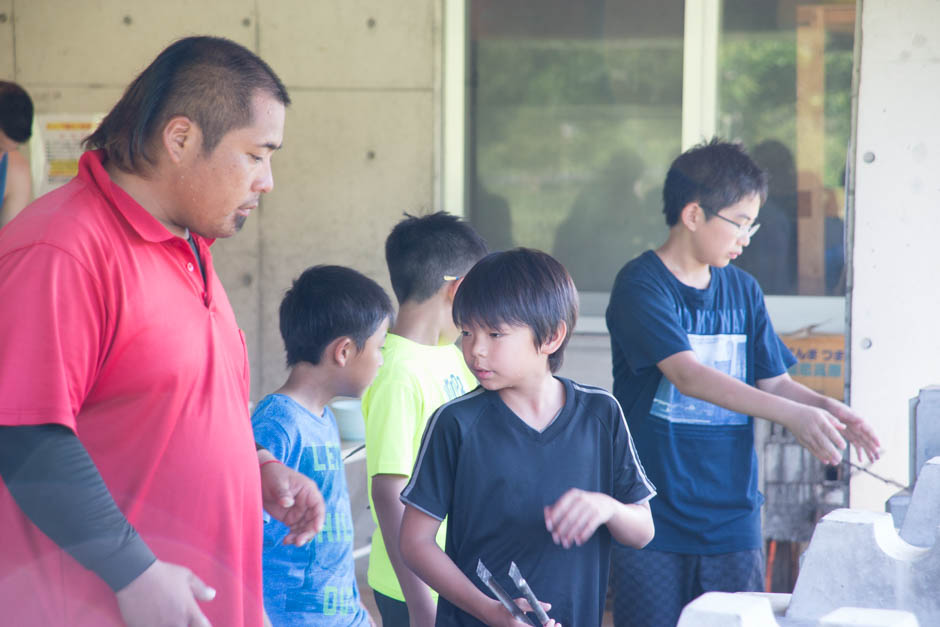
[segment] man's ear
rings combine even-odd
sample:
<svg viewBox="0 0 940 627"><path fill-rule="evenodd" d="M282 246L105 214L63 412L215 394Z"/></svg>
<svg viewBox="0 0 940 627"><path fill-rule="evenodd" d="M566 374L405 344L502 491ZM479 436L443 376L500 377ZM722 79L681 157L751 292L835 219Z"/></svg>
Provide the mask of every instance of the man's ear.
<svg viewBox="0 0 940 627"><path fill-rule="evenodd" d="M175 116L165 124L161 135L162 147L172 163L178 165L184 161L186 154L201 148L201 133L198 127L192 120L185 116Z"/></svg>
<svg viewBox="0 0 940 627"><path fill-rule="evenodd" d="M333 341L327 348L327 352L332 358L335 364L341 367L345 367L356 351L356 347L352 339L346 336L343 336Z"/></svg>
<svg viewBox="0 0 940 627"><path fill-rule="evenodd" d="M562 345L567 335L568 329L565 321L560 321L552 335L547 339L543 343L539 350L542 354L550 355L556 352Z"/></svg>
<svg viewBox="0 0 940 627"><path fill-rule="evenodd" d="M694 202L690 202L685 205L680 212L679 217L680 222L690 231L694 232L704 224L707 218L704 212L698 203Z"/></svg>

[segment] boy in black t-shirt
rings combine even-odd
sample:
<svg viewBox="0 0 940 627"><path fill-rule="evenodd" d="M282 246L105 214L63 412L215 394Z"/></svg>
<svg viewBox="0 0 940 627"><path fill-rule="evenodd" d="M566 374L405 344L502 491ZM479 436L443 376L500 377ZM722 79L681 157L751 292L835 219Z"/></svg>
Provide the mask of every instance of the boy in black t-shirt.
<svg viewBox="0 0 940 627"><path fill-rule="evenodd" d="M655 492L637 456L619 404L608 392L555 377L577 315L577 294L568 272L549 254L520 248L484 257L466 276L454 300L454 320L461 329L463 356L482 386L439 408L428 422L411 479L401 495L406 506L401 531L401 554L410 568L440 593L436 625L520 625L500 603L488 595L474 572L481 559L505 590L516 590L507 573L511 562L516 562L537 597L550 607L551 624L601 625L612 539L637 548L647 545L654 533L648 502ZM433 540L445 515L449 522L445 552Z"/></svg>

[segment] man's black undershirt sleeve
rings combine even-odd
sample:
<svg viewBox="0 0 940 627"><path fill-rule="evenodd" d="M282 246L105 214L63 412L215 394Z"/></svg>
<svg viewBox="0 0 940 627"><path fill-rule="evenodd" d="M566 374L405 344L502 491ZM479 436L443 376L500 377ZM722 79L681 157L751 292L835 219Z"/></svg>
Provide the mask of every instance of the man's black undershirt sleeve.
<svg viewBox="0 0 940 627"><path fill-rule="evenodd" d="M54 542L84 566L102 578L114 591L118 591L135 579L157 559L118 508L88 452L74 433L62 425L47 424L31 426L0 426L0 475L19 506L28 518Z"/></svg>

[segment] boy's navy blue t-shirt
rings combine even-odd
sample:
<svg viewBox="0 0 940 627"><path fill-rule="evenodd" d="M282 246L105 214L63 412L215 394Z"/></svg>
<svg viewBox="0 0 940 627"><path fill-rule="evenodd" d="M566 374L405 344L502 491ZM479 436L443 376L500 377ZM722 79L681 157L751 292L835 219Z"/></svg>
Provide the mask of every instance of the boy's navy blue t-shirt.
<svg viewBox="0 0 940 627"><path fill-rule="evenodd" d="M755 279L736 267L712 268L709 287L699 290L679 282L653 251L647 251L627 264L617 275L606 314L611 339L615 395L622 405L639 453L660 493L651 506L657 533L649 549L690 554L716 554L761 548L760 507L764 499L758 491L758 468L754 445L753 418L682 394L663 375L656 363L678 352L693 350L700 361L752 386L756 380L782 375L796 360L777 336L766 311L763 295Z"/></svg>
<svg viewBox="0 0 940 627"><path fill-rule="evenodd" d="M402 494L402 501L439 520L449 517L445 552L478 588L493 597L476 575L477 562L481 559L496 579L513 597L520 596L508 575L510 562L515 561L539 600L553 604L548 614L565 625L601 625L606 594L611 537L604 525L583 546L566 549L554 544L544 522L544 506L554 504L570 487L605 493L624 503L643 503L655 494L655 489L644 473L617 401L607 391L559 379L565 385L565 405L552 423L541 432L532 429L504 404L497 393L479 388L439 408L428 422L411 479ZM436 625L483 625L442 597L438 601Z"/></svg>

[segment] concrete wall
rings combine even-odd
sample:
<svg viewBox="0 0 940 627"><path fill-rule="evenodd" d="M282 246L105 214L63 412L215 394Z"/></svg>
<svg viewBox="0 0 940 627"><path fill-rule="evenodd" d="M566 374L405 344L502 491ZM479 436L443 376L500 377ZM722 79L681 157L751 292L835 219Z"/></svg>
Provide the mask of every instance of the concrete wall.
<svg viewBox="0 0 940 627"><path fill-rule="evenodd" d="M376 0L166 0L156 3L139 0L105 0L69 2L62 0L0 0L0 77L22 83L33 96L38 113L107 112L131 80L168 42L191 33L227 36L260 54L286 82L294 102L287 115L284 148L274 159L275 187L239 235L215 245L216 264L247 338L252 366L252 399L279 385L285 374L282 345L277 326L277 306L290 281L310 264L335 263L353 266L389 288L382 247L387 232L403 213L431 209L437 177L435 155L438 139L441 0L409 0L407 6Z"/></svg>
<svg viewBox="0 0 940 627"><path fill-rule="evenodd" d="M862 5L862 43L858 116L855 200L850 353L852 406L874 423L885 446L886 456L871 470L904 483L908 475L908 401L922 387L940 382L940 332L936 323L940 309L940 247L936 246L940 225L940 125L937 121L937 101L940 91L940 3L930 0L863 0ZM852 481L852 506L882 510L885 498L897 489L860 475Z"/></svg>

